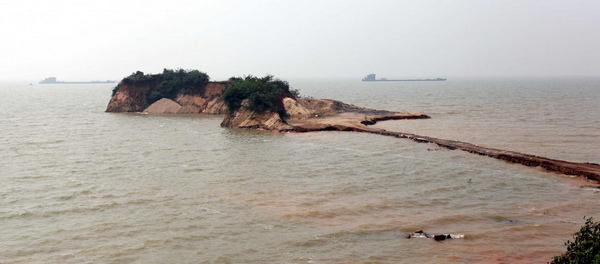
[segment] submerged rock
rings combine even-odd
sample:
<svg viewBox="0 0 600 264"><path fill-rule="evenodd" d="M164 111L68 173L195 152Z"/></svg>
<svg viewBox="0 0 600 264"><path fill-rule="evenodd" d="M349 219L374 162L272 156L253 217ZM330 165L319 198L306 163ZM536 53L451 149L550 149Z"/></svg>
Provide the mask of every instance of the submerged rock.
<svg viewBox="0 0 600 264"><path fill-rule="evenodd" d="M408 239L415 238L432 238L437 241L441 241L449 239L453 239L464 238L464 234L431 234L427 233L422 230L418 230L413 233L410 233L406 235L407 240Z"/></svg>

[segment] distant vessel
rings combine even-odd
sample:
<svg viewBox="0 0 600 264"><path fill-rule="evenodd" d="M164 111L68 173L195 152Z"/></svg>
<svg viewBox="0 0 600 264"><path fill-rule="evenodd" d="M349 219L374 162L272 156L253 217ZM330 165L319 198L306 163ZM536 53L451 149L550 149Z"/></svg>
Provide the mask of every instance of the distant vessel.
<svg viewBox="0 0 600 264"><path fill-rule="evenodd" d="M81 82L71 82L57 81L57 78L55 77L48 77L38 83L40 84L87 84L106 83L114 83L117 81L106 80L108 81L99 81Z"/></svg>
<svg viewBox="0 0 600 264"><path fill-rule="evenodd" d="M376 79L376 74L369 74L362 79L362 81L374 82L375 81L446 81L446 79L445 78L427 79L388 79L384 78L380 79Z"/></svg>

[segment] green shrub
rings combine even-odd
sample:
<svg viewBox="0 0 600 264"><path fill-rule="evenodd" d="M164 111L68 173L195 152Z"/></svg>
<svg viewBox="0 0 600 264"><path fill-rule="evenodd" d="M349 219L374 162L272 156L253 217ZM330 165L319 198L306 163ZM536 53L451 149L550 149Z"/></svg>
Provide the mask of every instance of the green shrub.
<svg viewBox="0 0 600 264"><path fill-rule="evenodd" d="M146 85L150 87L145 92L146 106L150 105L155 102L163 98L174 99L180 91L185 94L200 94L204 92L205 87L209 80L209 76L205 73L195 70L187 70L179 69L175 70L167 69L163 69L163 72L159 74L145 74L140 71L138 71L123 79L118 86L113 89L113 96L121 85Z"/></svg>
<svg viewBox="0 0 600 264"><path fill-rule="evenodd" d="M140 71L135 71L137 72L133 73L129 76L124 78L120 83L125 84L145 84L153 82L156 82L157 78L157 75L145 74L144 73Z"/></svg>
<svg viewBox="0 0 600 264"><path fill-rule="evenodd" d="M273 79L273 76L269 75L259 78L251 75L244 78L236 77L232 77L228 80L233 83L224 91L222 98L225 102L230 112L235 111L241 107L241 104L244 99L248 99L249 109L256 112L273 111L278 112L283 118L286 114L279 100L285 94L291 94L288 82L277 79Z"/></svg>
<svg viewBox="0 0 600 264"><path fill-rule="evenodd" d="M146 93L146 99L149 105L163 98L167 98L174 99L179 91L182 87L181 81L177 79L170 80L165 80L161 82L155 87L147 90Z"/></svg>
<svg viewBox="0 0 600 264"><path fill-rule="evenodd" d="M592 216L586 220L585 225L581 227L580 231L573 235L574 241L568 241L564 244L567 246L567 251L559 256L555 256L551 263L555 264L570 263L600 263L600 223L594 222Z"/></svg>
<svg viewBox="0 0 600 264"><path fill-rule="evenodd" d="M186 71L182 78L181 77L182 83L182 90L184 94L202 94L206 85L209 81L209 76L205 73L201 72L197 70Z"/></svg>
<svg viewBox="0 0 600 264"><path fill-rule="evenodd" d="M120 85L115 86L112 90L111 98L112 97L113 97L119 89L120 87Z"/></svg>

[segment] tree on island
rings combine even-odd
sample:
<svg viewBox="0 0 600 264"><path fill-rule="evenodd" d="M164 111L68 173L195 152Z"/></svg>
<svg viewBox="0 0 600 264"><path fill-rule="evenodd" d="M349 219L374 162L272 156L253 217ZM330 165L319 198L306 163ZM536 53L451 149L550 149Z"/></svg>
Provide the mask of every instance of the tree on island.
<svg viewBox="0 0 600 264"><path fill-rule="evenodd" d="M232 83L224 92L222 97L231 114L242 106L242 101L248 99L248 106L249 110L257 112L273 111L278 113L281 117L286 116L285 110L280 100L285 96L294 97L298 95L298 90L290 90L288 82L277 79L274 79L271 74L261 78L250 75L243 78L239 77L232 77L228 80Z"/></svg>
<svg viewBox="0 0 600 264"><path fill-rule="evenodd" d="M210 78L206 73L195 70L187 70L179 69L175 70L169 69L163 69L163 72L159 74L145 74L140 71L133 73L127 77L125 77L113 91L113 96L121 85L146 85L150 87L145 91L146 107L157 101L163 98L173 99L181 92L185 94L199 94L203 93L206 85Z"/></svg>

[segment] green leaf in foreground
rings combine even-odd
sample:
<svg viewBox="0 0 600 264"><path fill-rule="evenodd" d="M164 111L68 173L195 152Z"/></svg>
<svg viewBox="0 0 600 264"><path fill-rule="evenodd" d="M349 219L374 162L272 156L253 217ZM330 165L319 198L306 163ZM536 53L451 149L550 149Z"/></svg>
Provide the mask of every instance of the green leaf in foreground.
<svg viewBox="0 0 600 264"><path fill-rule="evenodd" d="M552 264L573 263L592 263L596 264L600 263L600 223L594 222L592 216L586 220L585 225L581 227L580 231L573 235L574 241L568 241L564 244L567 246L567 251L561 255L553 258Z"/></svg>

